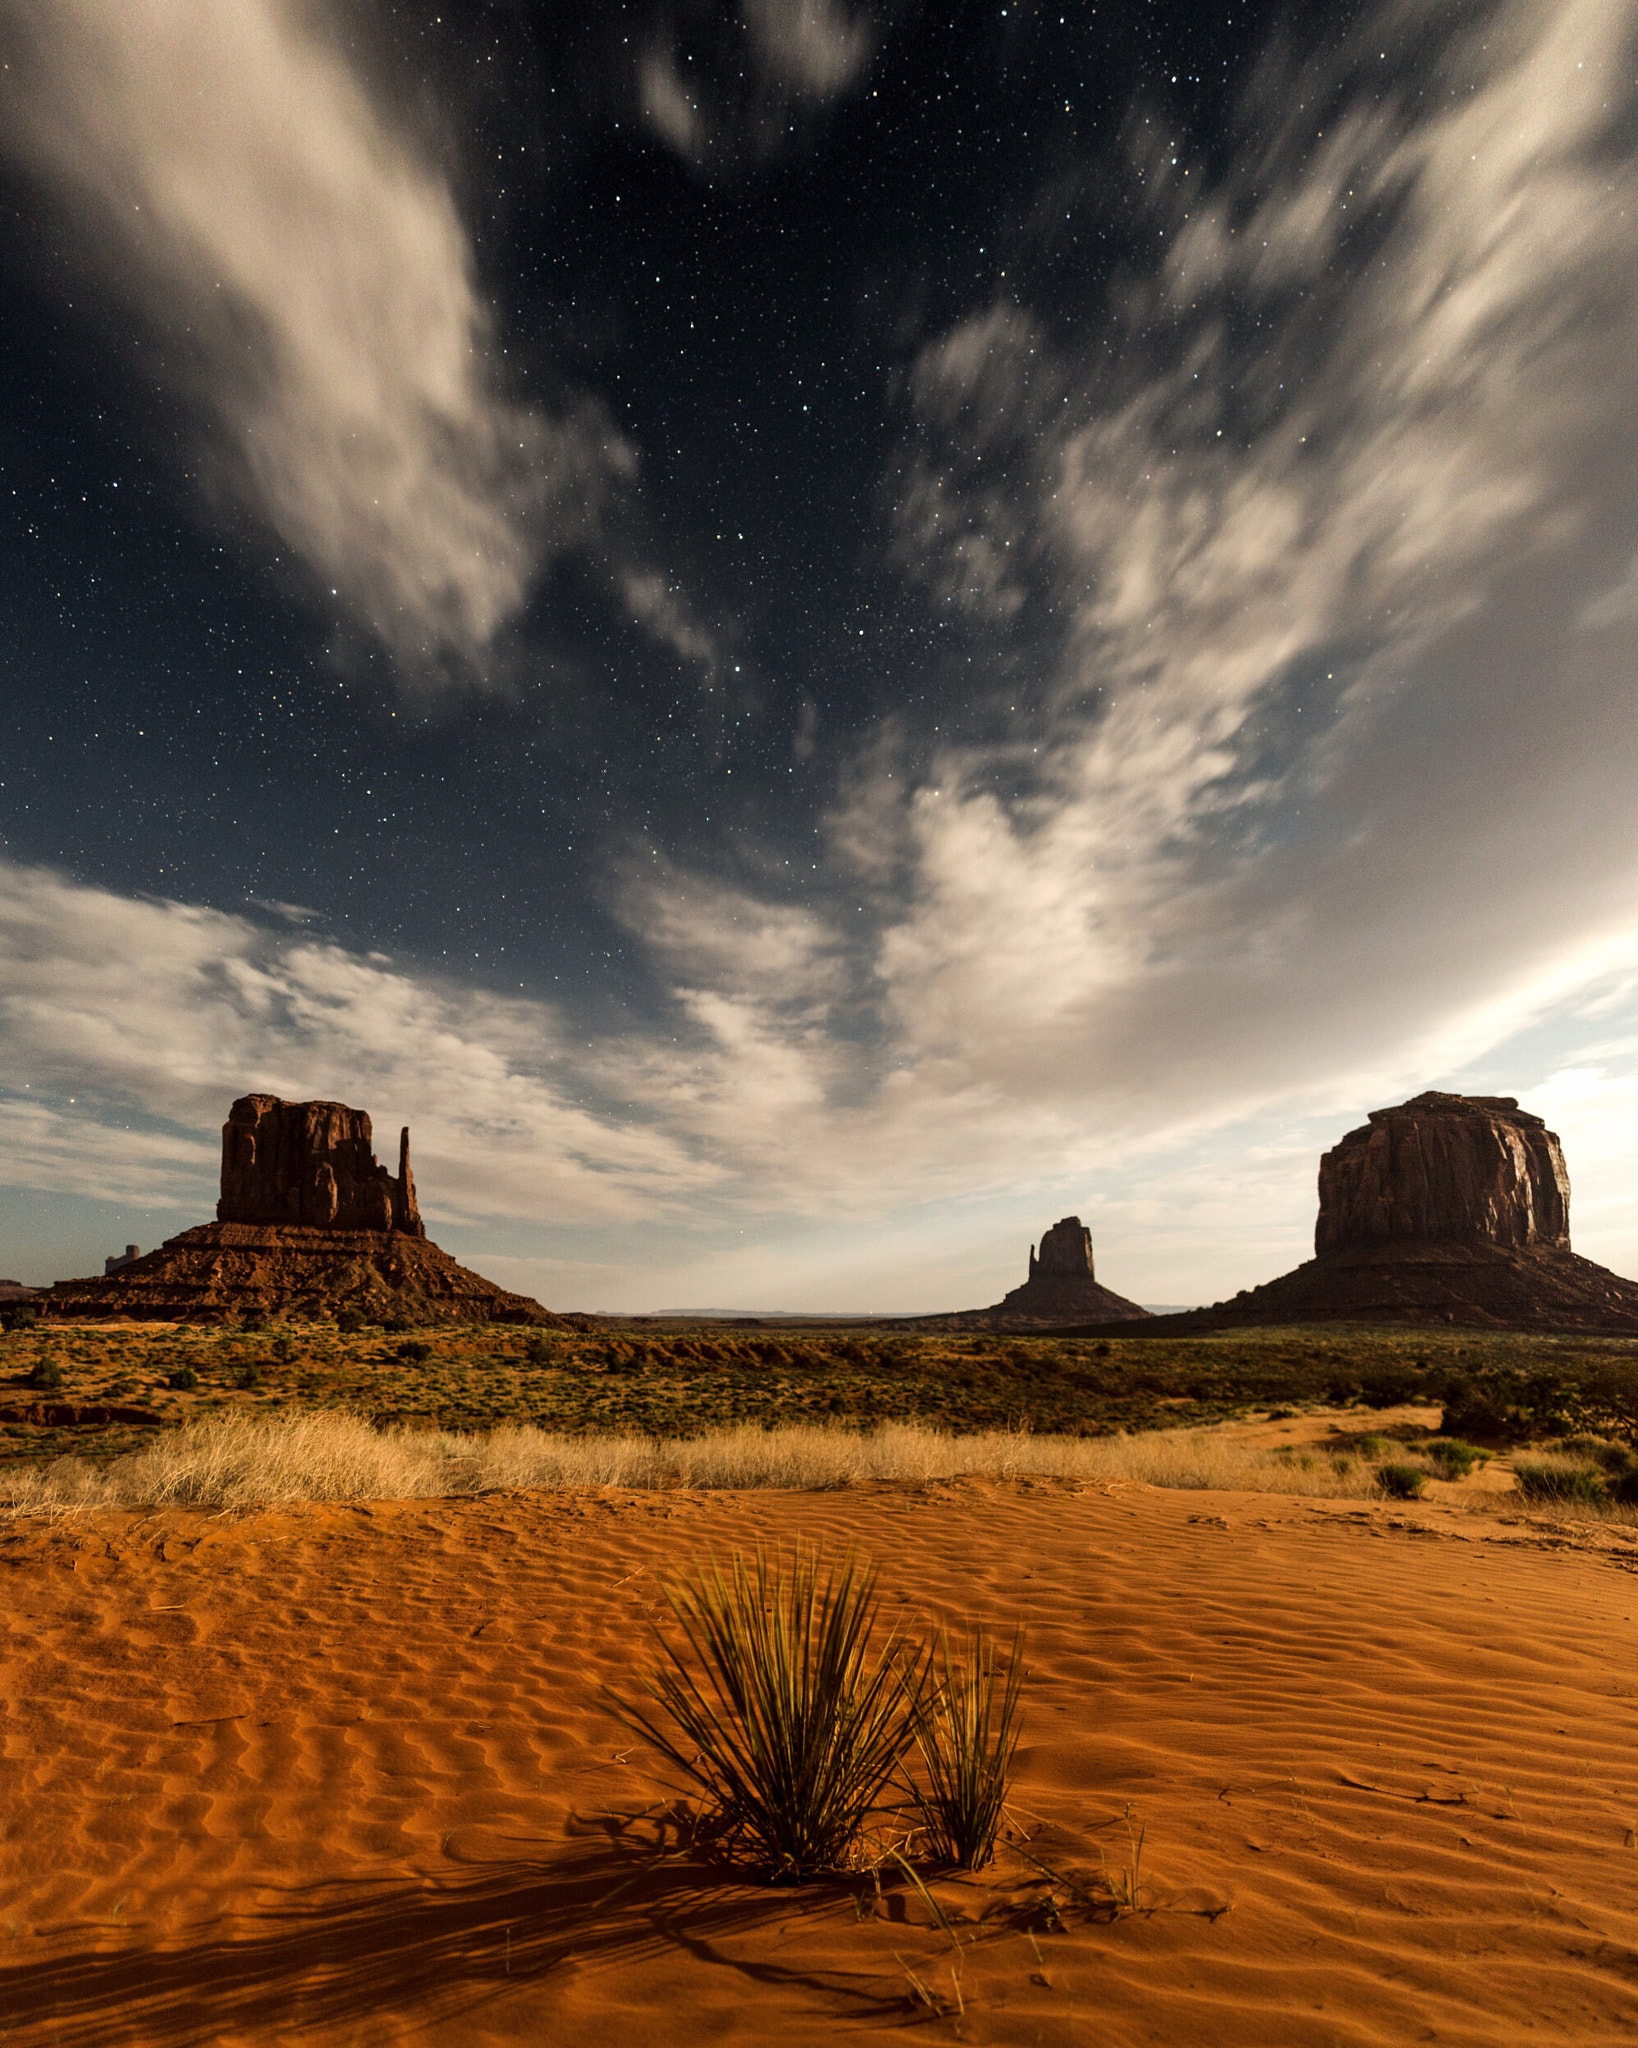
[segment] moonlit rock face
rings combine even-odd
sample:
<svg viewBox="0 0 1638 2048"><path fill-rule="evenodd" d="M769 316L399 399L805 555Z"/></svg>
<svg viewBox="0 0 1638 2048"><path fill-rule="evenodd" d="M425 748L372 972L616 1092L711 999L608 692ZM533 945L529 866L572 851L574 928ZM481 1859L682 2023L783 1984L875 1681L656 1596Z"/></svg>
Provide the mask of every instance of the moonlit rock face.
<svg viewBox="0 0 1638 2048"><path fill-rule="evenodd" d="M1396 1107L1371 1112L1368 1124L1349 1133L1321 1159L1315 1249L1319 1259L1398 1242L1480 1242L1516 1249L1569 1249L1569 1181L1559 1138L1511 1098L1466 1097L1430 1091Z"/></svg>
<svg viewBox="0 0 1638 2048"><path fill-rule="evenodd" d="M1043 1234L1038 1257L1032 1252L1030 1274L1058 1274L1091 1277L1095 1274L1091 1233L1076 1215L1063 1219Z"/></svg>
<svg viewBox="0 0 1638 2048"><path fill-rule="evenodd" d="M219 1222L295 1225L333 1229L395 1231L409 1236L424 1237L409 1165L407 1126L400 1136L400 1172L396 1177L374 1159L370 1116L334 1102L290 1103L268 1095L248 1095L235 1102L223 1130L221 1193L217 1211Z"/></svg>

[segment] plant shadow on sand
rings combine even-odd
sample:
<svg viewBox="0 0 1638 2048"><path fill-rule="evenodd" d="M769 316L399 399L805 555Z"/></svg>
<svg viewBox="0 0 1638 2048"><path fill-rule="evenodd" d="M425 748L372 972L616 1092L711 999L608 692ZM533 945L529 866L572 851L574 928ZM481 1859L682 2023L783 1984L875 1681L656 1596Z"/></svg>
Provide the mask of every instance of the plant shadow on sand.
<svg viewBox="0 0 1638 2048"><path fill-rule="evenodd" d="M421 2024L488 2004L573 1965L619 1963L673 1948L771 1989L800 1983L827 1995L841 2016L879 2022L905 2016L904 1988L865 1962L858 1972L808 1971L738 1954L742 1941L768 1923L852 1910L854 1887L841 1880L792 1890L748 1886L691 1851L673 1816L605 1814L573 1823L568 1854L491 1861L470 1876L421 1884L317 1886L268 1908L246 1932L184 1945L87 1949L0 1971L0 2001L9 2040L36 2034L59 2048L102 2048L121 2039L206 2044L289 2028L363 2026L389 2012L412 2013Z"/></svg>

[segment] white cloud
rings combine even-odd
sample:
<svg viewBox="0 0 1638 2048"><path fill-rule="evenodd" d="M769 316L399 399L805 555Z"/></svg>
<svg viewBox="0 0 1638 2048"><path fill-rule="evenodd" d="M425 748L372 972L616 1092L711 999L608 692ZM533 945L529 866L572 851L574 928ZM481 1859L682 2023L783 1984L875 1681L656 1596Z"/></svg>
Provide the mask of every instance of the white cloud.
<svg viewBox="0 0 1638 2048"><path fill-rule="evenodd" d="M499 380L469 244L446 180L386 118L314 10L287 0L56 0L47 8L0 0L12 59L0 95L0 143L40 172L75 211L95 260L167 339L167 374L188 381L220 430L206 463L218 484L242 496L308 565L323 603L333 594L412 668L476 660L522 604L545 556L588 531L604 494L630 467L629 450L596 413L553 420L508 398Z"/></svg>
<svg viewBox="0 0 1638 2048"><path fill-rule="evenodd" d="M104 1173L108 1191L133 1200L178 1200L188 1184L209 1214L218 1155L209 1141L236 1095L258 1088L297 1099L338 1098L368 1109L389 1138L401 1121L413 1124L416 1161L433 1217L610 1223L652 1213L708 1192L722 1176L683 1140L622 1107L594 1098L555 1013L542 1004L461 989L298 935L188 905L115 896L43 871L0 862L0 1036L8 1079L6 1177L13 1183L92 1193Z"/></svg>

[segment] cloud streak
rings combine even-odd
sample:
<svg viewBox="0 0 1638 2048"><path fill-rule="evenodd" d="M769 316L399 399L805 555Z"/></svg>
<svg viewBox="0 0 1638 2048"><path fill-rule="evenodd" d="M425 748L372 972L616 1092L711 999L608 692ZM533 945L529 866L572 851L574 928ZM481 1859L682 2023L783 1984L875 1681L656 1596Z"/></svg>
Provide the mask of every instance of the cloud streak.
<svg viewBox="0 0 1638 2048"><path fill-rule="evenodd" d="M363 621L409 669L480 663L550 555L589 531L608 492L630 468L630 452L592 407L554 420L505 394L467 238L446 180L385 117L340 49L293 0L56 0L46 9L0 0L12 59L0 98L2 143L61 195L116 287L167 340L166 363L215 422L208 468L216 486L245 500L309 567L319 600Z"/></svg>
<svg viewBox="0 0 1638 2048"><path fill-rule="evenodd" d="M877 36L868 15L833 0L743 0L708 36L697 35L695 13L661 15L642 44L637 81L642 117L652 132L703 177L712 178L770 158L787 146L796 129L859 84L876 49Z"/></svg>

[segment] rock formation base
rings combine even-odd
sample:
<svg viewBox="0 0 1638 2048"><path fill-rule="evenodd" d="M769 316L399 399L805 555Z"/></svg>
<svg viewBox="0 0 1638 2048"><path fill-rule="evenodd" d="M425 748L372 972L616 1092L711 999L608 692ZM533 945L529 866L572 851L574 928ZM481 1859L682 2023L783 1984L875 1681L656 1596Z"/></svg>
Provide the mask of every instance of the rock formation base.
<svg viewBox="0 0 1638 2048"><path fill-rule="evenodd" d="M1166 1335L1256 1325L1349 1321L1424 1326L1448 1325L1589 1334L1638 1334L1638 1285L1568 1250L1540 1247L1525 1251L1463 1242L1395 1243L1309 1261L1273 1281L1208 1308L1151 1319L1142 1326L1144 1335Z"/></svg>
<svg viewBox="0 0 1638 2048"><path fill-rule="evenodd" d="M1059 1328L1066 1324L1089 1324L1132 1319L1148 1319L1148 1311L1086 1276L1039 1272L990 1309L963 1314L950 1320L966 1327L1033 1329Z"/></svg>
<svg viewBox="0 0 1638 2048"><path fill-rule="evenodd" d="M1039 1254L1031 1247L1027 1280L991 1308L919 1320L925 1324L951 1328L1037 1330L1148 1317L1147 1310L1096 1282L1091 1233L1076 1215L1062 1219L1042 1236Z"/></svg>
<svg viewBox="0 0 1638 2048"><path fill-rule="evenodd" d="M155 1320L217 1323L283 1319L310 1320L357 1313L369 1321L559 1324L560 1319L529 1298L508 1292L462 1266L430 1240L393 1231L331 1229L294 1225L215 1223L193 1227L107 1277L61 1282L37 1299L45 1320Z"/></svg>

